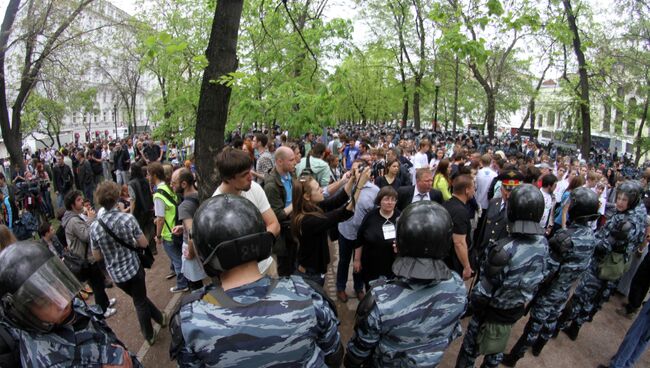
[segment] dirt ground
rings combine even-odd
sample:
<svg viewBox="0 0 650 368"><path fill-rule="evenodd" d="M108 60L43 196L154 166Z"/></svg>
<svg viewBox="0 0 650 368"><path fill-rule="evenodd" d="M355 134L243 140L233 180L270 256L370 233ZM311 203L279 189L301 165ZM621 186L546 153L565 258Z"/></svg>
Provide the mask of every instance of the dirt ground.
<svg viewBox="0 0 650 368"><path fill-rule="evenodd" d="M519 361L518 367L566 368L581 367L595 367L599 364L607 364L610 358L616 351L632 321L621 317L615 313L615 309L621 306L624 300L616 295L596 316L593 322L584 325L576 342L572 341L562 333L557 339L549 342L540 356L536 358L529 354ZM139 328L134 308L131 299L119 289L115 287L108 290L109 296L118 298L117 313L108 319L109 324L130 350L138 353L145 367L159 368L176 367L175 362L169 360L170 333L166 328L161 331L157 342L151 348L145 343ZM168 289L174 285L174 280L165 280L164 276L169 271L169 260L161 249L153 268L147 271L147 289L149 298L160 308L170 312L180 299L180 295L170 293ZM347 303L336 302L341 323L340 331L345 344L353 333L354 315L358 301L353 295L351 280L347 292L350 297ZM453 367L462 341L462 337L454 341L448 349L440 366L444 368ZM335 300L336 289L334 279L337 257L329 270L326 281L326 291ZM515 326L509 342L509 348L513 345L522 332L526 320L522 319ZM646 352L636 367L650 367L650 354ZM462 324L464 329L470 319L464 319ZM480 357L476 366L482 361Z"/></svg>

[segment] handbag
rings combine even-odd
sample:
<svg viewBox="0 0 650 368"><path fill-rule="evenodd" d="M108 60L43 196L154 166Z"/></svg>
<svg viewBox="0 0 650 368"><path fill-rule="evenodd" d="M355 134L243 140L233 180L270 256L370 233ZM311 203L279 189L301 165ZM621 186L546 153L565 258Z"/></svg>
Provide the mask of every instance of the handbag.
<svg viewBox="0 0 650 368"><path fill-rule="evenodd" d="M513 324L505 324L490 322L483 322L477 337L477 341L479 354L484 355L495 354L504 352L512 329Z"/></svg>
<svg viewBox="0 0 650 368"><path fill-rule="evenodd" d="M602 280L611 281L616 281L620 279L625 273L630 268L631 262L625 262L624 254L612 251L607 255L604 258L598 265L598 278Z"/></svg>
<svg viewBox="0 0 650 368"><path fill-rule="evenodd" d="M121 245L135 252L138 257L140 262L144 268L149 269L151 268L154 262L154 257L149 247L141 248L137 248L126 243L120 238L100 219L97 219L99 223L106 232L116 241Z"/></svg>
<svg viewBox="0 0 650 368"><path fill-rule="evenodd" d="M63 254L63 262L73 274L76 278L83 281L86 277L90 264L87 259L76 254L72 252L67 248L65 248Z"/></svg>

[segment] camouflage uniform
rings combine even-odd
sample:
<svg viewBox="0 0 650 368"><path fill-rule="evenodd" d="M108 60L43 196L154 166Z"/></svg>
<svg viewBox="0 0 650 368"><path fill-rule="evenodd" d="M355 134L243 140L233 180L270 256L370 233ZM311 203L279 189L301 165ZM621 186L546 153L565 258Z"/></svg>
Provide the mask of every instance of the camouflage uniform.
<svg viewBox="0 0 650 368"><path fill-rule="evenodd" d="M340 336L337 328L338 322L335 313L324 298L301 278L292 276L279 280L275 288L268 293L272 281L268 276L246 285L231 289L226 292L235 302L244 305L236 308L224 308L209 293L215 286L208 286L196 292L204 296L200 299L184 305L173 319L170 327L172 334L172 359L177 359L180 367L213 367L217 366L256 367L267 367L280 365L302 367L324 367L324 357L335 352L340 344Z"/></svg>
<svg viewBox="0 0 650 368"><path fill-rule="evenodd" d="M594 233L588 225L582 224L572 224L566 229L558 230L549 243L564 236L570 236L571 248L561 250L557 249L551 249L552 259L550 263L551 274L537 294L535 300L531 301L530 317L523 334L513 348L510 354L518 358L522 357L529 346L533 345L539 338L544 342L549 340L556 327L557 321L569 296L570 290L575 281L583 274L588 267L593 254L595 243Z"/></svg>
<svg viewBox="0 0 650 368"><path fill-rule="evenodd" d="M19 343L21 364L24 367L94 367L99 368L105 365L123 365L123 353L125 348L105 322L98 306L89 307L82 301L74 298L73 307L76 318L74 323L56 327L52 332L46 334L26 331L15 328L9 325L11 332ZM134 355L131 355L133 367L142 367Z"/></svg>
<svg viewBox="0 0 650 368"><path fill-rule="evenodd" d="M598 277L598 265L601 260L621 243L623 247L625 263L629 260L631 254L643 240L645 232L645 222L646 210L644 204L640 203L634 210L616 213L596 234L595 256L591 258L590 264L580 281L570 301L567 305L568 310L564 311L558 328L562 330L567 329L573 321L579 329L586 321L591 321L596 312L601 309L602 305L609 300L611 293L616 286L617 282L602 280ZM627 234L627 239L623 241L615 241L610 235L614 229L618 228L620 223L629 221L633 228Z"/></svg>
<svg viewBox="0 0 650 368"><path fill-rule="evenodd" d="M374 299L374 303L368 312L360 314L361 304L357 314L354 335L347 345L346 367L357 366L359 361L367 365L381 367L436 367L440 362L445 350L452 341L461 335L460 319L466 308L467 300L465 287L460 277L452 271L451 277L445 281L413 280L402 277L392 280L381 279L371 282L372 287L362 304Z"/></svg>
<svg viewBox="0 0 650 368"><path fill-rule="evenodd" d="M502 248L507 254L509 259L506 265L497 273L487 269L492 267L490 256L481 266L481 279L473 289L471 295L471 300L475 313L468 326L458 358L456 367L473 367L475 360L479 353L477 339L481 325L484 321L508 324L513 324L524 314L524 307L532 298L537 288L549 270L549 257L547 240L542 235L519 235L503 239L492 245L494 249ZM491 367L497 367L503 357L503 353L486 355L482 366Z"/></svg>

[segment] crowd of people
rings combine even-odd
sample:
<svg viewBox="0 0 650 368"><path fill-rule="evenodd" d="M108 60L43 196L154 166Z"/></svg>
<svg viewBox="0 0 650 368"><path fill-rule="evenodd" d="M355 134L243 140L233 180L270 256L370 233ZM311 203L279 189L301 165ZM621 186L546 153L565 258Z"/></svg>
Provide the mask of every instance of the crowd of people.
<svg viewBox="0 0 650 368"><path fill-rule="evenodd" d="M264 366L284 363L299 366L438 366L449 343L462 335L460 319L470 318L455 367L473 367L478 355L485 355L483 367L515 366L530 347L537 357L548 341L562 331L574 340L615 291L627 296L629 304L617 311L624 319L639 315L608 366L631 367L645 349L650 335L647 307L639 313L650 285L650 257L645 257L650 231L650 169L634 168L628 157L597 149L584 155L514 136L490 140L477 136L375 126L342 125L317 137L310 133L290 140L288 131L232 132L216 160L220 183L211 198L200 201L193 161L173 144L154 143L146 134L112 142L93 142L25 153L24 166L8 167L0 175L3 215L0 231L0 292L3 302L0 323L18 349L22 366L108 365L129 367L141 365L105 323L117 309L104 290L115 285L132 299L143 338L151 345L158 339L152 322L171 329L170 356L182 366ZM146 270L164 249L170 264L168 278L177 280L169 293L186 293L177 311L168 317L147 296ZM46 220L21 242L11 232L27 210L14 200L17 187L36 178L51 184L39 186ZM326 273L335 257L338 261L334 277L339 304L356 297L359 301L353 335L345 348L340 336L335 303L323 290ZM528 312L530 316L523 334L505 355L512 326ZM78 336L89 333L97 337L75 345ZM351 267L353 296L346 291ZM88 292L94 294L94 306L85 303ZM60 218L58 229L51 221Z"/></svg>

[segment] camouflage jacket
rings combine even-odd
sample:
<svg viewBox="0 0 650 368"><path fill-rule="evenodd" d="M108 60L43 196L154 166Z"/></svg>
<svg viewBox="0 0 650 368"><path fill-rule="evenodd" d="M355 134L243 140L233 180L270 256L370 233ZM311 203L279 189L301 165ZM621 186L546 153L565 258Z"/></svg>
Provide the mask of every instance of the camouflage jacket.
<svg viewBox="0 0 650 368"><path fill-rule="evenodd" d="M352 355L356 361L364 361L371 366L382 367L434 367L439 364L446 349L453 340L461 335L460 319L465 311L467 303L466 288L457 273L451 272L453 278L443 281L417 281L401 278L389 281L380 279L372 283L371 293L376 303L366 316L357 315L354 335L348 344L347 354Z"/></svg>
<svg viewBox="0 0 650 368"><path fill-rule="evenodd" d="M550 315L560 311L568 299L571 287L577 279L578 280L589 266L594 251L595 243L595 237L593 231L588 225L576 224L572 224L566 229L558 230L555 236L560 236L567 231L571 232L570 236L571 240L572 246L560 255L562 261L556 262L552 262L553 275L549 277L548 285L541 290L531 310L531 315L540 320L548 319Z"/></svg>
<svg viewBox="0 0 650 368"><path fill-rule="evenodd" d="M210 301L209 294L198 300L182 306L179 313L182 342L176 357L181 367L269 367L281 365L288 367L324 367L324 356L334 353L340 344L337 317L326 300L299 277L281 278L275 288L268 294L271 283L270 277L264 277L255 282L227 290L227 295L242 306L237 308L226 308ZM205 294L210 292L215 286L208 286L198 292ZM178 342L178 336L171 337Z"/></svg>
<svg viewBox="0 0 650 368"><path fill-rule="evenodd" d="M89 307L81 300L74 298L73 307L76 318L72 324L57 327L51 332L47 334L23 331L12 326L11 332L19 343L21 364L24 367L80 367L99 368L105 365L123 365L123 358L124 348L110 328L104 321L102 313L92 309L97 307ZM141 367L135 356L131 355L134 368Z"/></svg>
<svg viewBox="0 0 650 368"><path fill-rule="evenodd" d="M613 230L618 228L622 222L628 221L632 224L632 229L628 233L627 239L623 241L625 250L624 256L626 263L633 252L643 241L645 235L646 223L646 217L647 213L643 203L639 203L634 209L623 212L618 212L605 222L607 223L596 233L596 253L600 259L611 252L616 248L616 241L610 236Z"/></svg>
<svg viewBox="0 0 650 368"><path fill-rule="evenodd" d="M481 278L472 291L472 302L487 306L495 310L506 310L514 308L521 308L531 300L541 282L548 276L550 259L547 240L541 235L510 237L498 241L509 258L507 262L496 274L490 275L487 269L491 267L489 255L481 266Z"/></svg>

